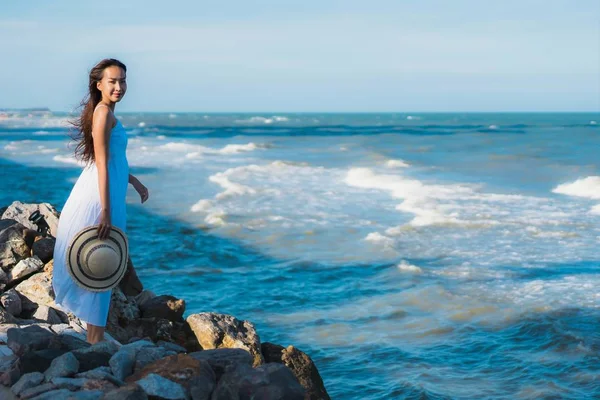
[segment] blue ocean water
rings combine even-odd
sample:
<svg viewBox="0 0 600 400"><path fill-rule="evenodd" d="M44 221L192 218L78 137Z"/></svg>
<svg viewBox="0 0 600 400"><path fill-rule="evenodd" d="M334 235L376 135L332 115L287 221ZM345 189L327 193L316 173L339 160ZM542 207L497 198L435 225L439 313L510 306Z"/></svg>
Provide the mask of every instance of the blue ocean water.
<svg viewBox="0 0 600 400"><path fill-rule="evenodd" d="M187 300L187 314L205 311L226 313L254 322L262 340L300 348L313 358L333 399L479 399L600 398L600 257L597 252L600 242L600 117L599 113L484 114L239 114L125 113L118 115L128 132L130 169L150 190L150 200L142 206L132 188L128 195L128 230L133 260L146 287L159 294L173 294ZM65 126L66 113L0 113L0 207L16 199L27 202L49 201L61 209L80 170L71 153Z"/></svg>

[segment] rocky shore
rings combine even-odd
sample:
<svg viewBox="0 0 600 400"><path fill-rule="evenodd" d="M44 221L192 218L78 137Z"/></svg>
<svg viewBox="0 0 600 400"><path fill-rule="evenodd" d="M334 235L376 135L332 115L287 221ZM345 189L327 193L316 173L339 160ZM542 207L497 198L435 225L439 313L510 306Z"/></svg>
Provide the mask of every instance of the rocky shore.
<svg viewBox="0 0 600 400"><path fill-rule="evenodd" d="M209 312L193 314L184 319L185 301L169 294L158 295L144 289L130 260L127 273L118 287L113 290L107 326L107 341L92 345L86 342L85 322L55 304L52 282L54 238L60 214L49 203L25 204L16 201L0 211L0 399L112 399L171 399L216 400L267 399L272 400L329 399L318 370L308 355L291 345L286 347L262 341L252 323L228 315ZM44 216L49 235L43 236L29 217L36 210Z"/></svg>

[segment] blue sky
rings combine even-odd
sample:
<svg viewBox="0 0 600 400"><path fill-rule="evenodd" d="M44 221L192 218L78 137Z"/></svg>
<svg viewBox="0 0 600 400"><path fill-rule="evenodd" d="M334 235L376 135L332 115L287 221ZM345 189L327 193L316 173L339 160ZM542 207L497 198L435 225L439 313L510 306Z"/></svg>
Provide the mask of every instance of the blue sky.
<svg viewBox="0 0 600 400"><path fill-rule="evenodd" d="M71 111L85 94L88 70L103 57L116 57L128 66L128 92L118 108L122 111L202 111L207 112L300 111L333 112L424 111L600 111L600 2L583 0L432 1L330 0L277 1L271 0L217 2L129 0L120 3L50 0L1 0L0 5L0 108L47 107L57 111Z"/></svg>

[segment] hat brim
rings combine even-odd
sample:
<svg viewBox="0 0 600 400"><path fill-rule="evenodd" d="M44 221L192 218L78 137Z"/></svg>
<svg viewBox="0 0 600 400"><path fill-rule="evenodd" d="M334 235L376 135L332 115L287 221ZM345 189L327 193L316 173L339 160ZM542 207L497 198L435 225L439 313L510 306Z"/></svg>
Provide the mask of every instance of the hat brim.
<svg viewBox="0 0 600 400"><path fill-rule="evenodd" d="M105 240L111 241L115 248L118 249L119 262L118 266L110 276L99 278L90 275L83 270L81 264L81 252L85 244L93 240L99 240L97 232L99 225L95 225L84 228L73 237L67 250L67 270L77 285L87 290L98 292L109 290L117 286L127 270L128 250L128 241L127 237L123 231L115 226L111 227L108 237Z"/></svg>

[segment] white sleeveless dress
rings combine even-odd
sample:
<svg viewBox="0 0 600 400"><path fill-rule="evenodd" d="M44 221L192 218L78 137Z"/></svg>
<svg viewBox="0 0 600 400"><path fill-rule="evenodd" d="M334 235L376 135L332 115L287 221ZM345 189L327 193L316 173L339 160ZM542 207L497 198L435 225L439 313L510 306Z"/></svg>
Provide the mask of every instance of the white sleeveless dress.
<svg viewBox="0 0 600 400"><path fill-rule="evenodd" d="M98 173L95 162L84 168L73 188L62 210L59 220L54 255L53 278L52 283L55 294L55 302L60 306L70 311L86 323L102 327L106 325L110 304L112 290L101 292L93 292L80 287L73 280L66 269L66 253L70 242L74 235L86 227L99 223L101 208L98 183ZM126 156L127 140L126 131L119 120L110 132L108 163L108 174L111 220L111 224L126 232L126 195L128 184L129 168Z"/></svg>

